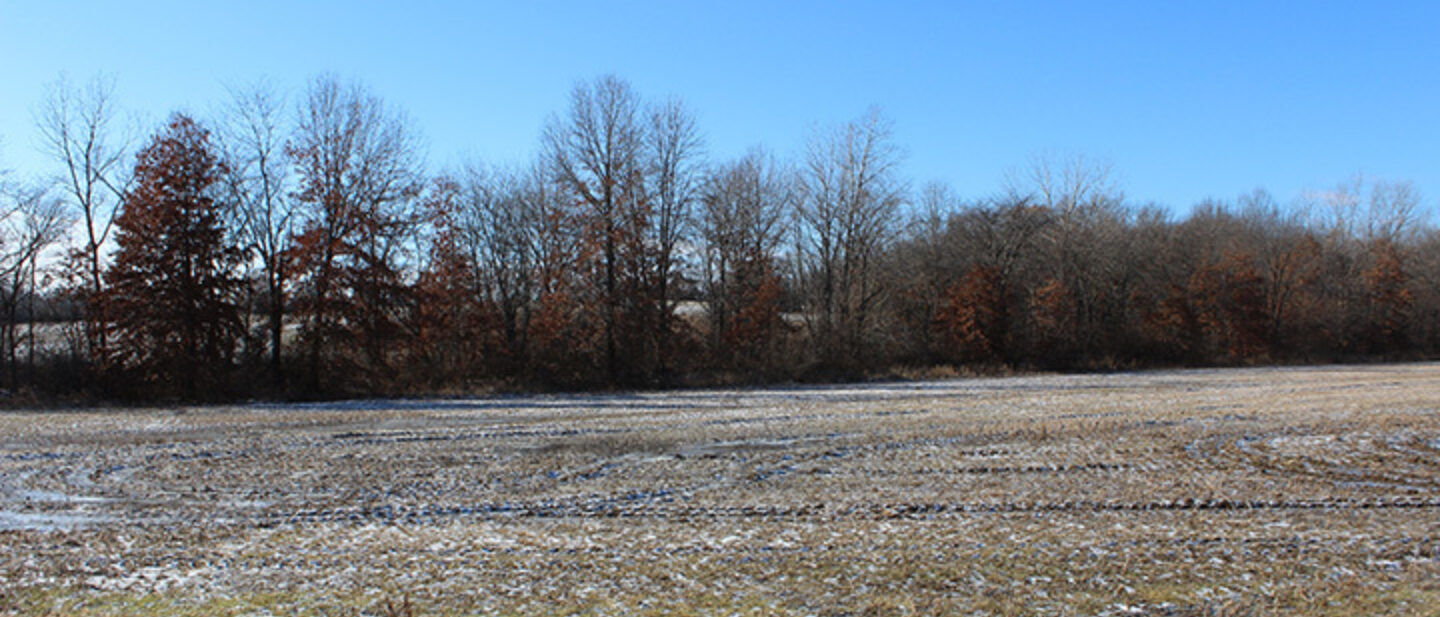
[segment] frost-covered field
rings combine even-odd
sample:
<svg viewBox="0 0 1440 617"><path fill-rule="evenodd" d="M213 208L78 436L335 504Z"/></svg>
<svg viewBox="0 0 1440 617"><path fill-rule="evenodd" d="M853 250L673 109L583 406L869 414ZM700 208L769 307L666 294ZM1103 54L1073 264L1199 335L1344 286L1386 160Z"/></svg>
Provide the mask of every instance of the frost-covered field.
<svg viewBox="0 0 1440 617"><path fill-rule="evenodd" d="M1435 614L1440 598L1440 364L1390 366L1160 372L1095 376L1052 376L815 388L95 412L0 414L0 614L351 615L550 614L1055 614L1060 615Z"/></svg>

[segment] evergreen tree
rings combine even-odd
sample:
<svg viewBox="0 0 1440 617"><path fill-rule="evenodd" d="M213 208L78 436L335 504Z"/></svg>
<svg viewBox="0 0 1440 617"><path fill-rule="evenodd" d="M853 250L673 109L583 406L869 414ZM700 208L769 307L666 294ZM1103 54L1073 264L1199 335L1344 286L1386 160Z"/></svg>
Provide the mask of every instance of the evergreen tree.
<svg viewBox="0 0 1440 617"><path fill-rule="evenodd" d="M138 156L133 189L126 195L116 226L117 253L105 276L106 286L100 296L110 335L107 364L114 376L124 378L122 393L198 398L215 392L228 371L242 329L236 297L243 282L234 274L241 252L225 243L226 233L213 189L224 169L210 145L208 132L188 117L178 113Z"/></svg>

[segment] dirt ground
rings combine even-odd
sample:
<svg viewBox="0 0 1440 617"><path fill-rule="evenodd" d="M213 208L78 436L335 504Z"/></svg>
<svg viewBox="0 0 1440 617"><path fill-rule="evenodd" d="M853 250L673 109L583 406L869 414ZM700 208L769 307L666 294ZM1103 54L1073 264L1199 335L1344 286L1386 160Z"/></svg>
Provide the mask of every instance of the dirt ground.
<svg viewBox="0 0 1440 617"><path fill-rule="evenodd" d="M1440 615L1440 364L1177 371L719 391L32 413L0 412L0 615L351 615L935 615L1314 615Z"/></svg>

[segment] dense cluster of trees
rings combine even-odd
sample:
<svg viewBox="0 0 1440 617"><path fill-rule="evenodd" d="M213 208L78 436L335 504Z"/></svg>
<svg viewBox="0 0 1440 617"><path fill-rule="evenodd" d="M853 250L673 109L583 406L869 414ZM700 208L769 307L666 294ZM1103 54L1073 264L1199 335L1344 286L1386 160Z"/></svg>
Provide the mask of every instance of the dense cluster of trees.
<svg viewBox="0 0 1440 617"><path fill-rule="evenodd" d="M757 148L733 160L709 160L693 114L680 101L646 101L621 79L604 77L577 85L566 108L546 123L534 162L512 169L475 164L432 176L424 169L418 139L404 115L359 86L322 76L293 104L262 86L235 94L225 113L205 122L177 113L132 156L116 137L108 88L56 86L38 118L58 174L52 183L6 182L0 221L0 380L13 389L144 399L341 395L460 391L483 387L635 387L740 381L847 378L885 373L897 367L962 366L1066 369L1422 357L1440 348L1440 232L1428 224L1417 192L1410 183L1353 181L1284 208L1260 189L1233 202L1206 202L1181 219L1165 209L1126 202L1105 166L1082 158L1038 162L1000 196L964 201L943 185L913 191L901 175L899 150L887 119L873 111L843 125L814 132L794 162Z"/></svg>

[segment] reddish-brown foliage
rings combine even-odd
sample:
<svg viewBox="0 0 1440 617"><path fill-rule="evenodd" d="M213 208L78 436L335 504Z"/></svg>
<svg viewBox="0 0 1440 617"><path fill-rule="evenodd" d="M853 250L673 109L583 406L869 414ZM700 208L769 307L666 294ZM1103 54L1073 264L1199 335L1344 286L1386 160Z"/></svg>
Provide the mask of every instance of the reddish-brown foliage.
<svg viewBox="0 0 1440 617"><path fill-rule="evenodd" d="M1174 350L1181 357L1194 362L1224 361L1229 362L1254 360L1268 353L1271 332L1265 281L1256 269L1252 257L1242 253L1227 253L1221 260L1203 265L1193 271L1183 285L1171 284L1164 298L1156 305L1143 313L1144 327L1150 339Z"/></svg>
<svg viewBox="0 0 1440 617"><path fill-rule="evenodd" d="M931 322L938 342L942 347L940 355L958 363L991 363L1001 360L1004 341L1003 329L1006 316L1003 282L999 270L993 267L972 266L962 278L948 289L943 304Z"/></svg>
<svg viewBox="0 0 1440 617"><path fill-rule="evenodd" d="M1193 358L1199 351L1195 348L1202 340L1202 332L1199 320L1191 305L1189 296L1185 287L1172 284L1168 288L1163 299L1153 307L1143 313L1143 327L1149 339L1176 356Z"/></svg>
<svg viewBox="0 0 1440 617"><path fill-rule="evenodd" d="M756 257L734 265L724 292L724 323L717 324L716 355L729 365L737 368L767 370L773 368L785 330L781 312L784 291L783 283L768 260Z"/></svg>
<svg viewBox="0 0 1440 617"><path fill-rule="evenodd" d="M593 387L604 384L605 375L603 354L605 334L603 322L597 319L567 291L562 289L542 294L538 300L534 315L529 324L530 357L527 366L529 379L545 385Z"/></svg>
<svg viewBox="0 0 1440 617"><path fill-rule="evenodd" d="M1318 275L1317 261L1322 253L1321 245L1310 235L1306 234L1286 249L1274 251L1260 260L1265 286L1265 300L1268 314L1266 327L1272 347L1282 347L1294 345L1293 341L1310 335L1306 326L1309 319L1313 318L1315 299L1305 292Z"/></svg>
<svg viewBox="0 0 1440 617"><path fill-rule="evenodd" d="M1076 337L1076 299L1067 285L1057 278L1049 278L1032 291L1028 300L1030 323L1030 352L1035 361L1043 365L1062 365L1070 361L1077 345Z"/></svg>
<svg viewBox="0 0 1440 617"><path fill-rule="evenodd" d="M414 289L416 308L413 320L414 335L409 341L409 361L425 387L432 388L461 385L484 378L508 374L515 361L501 331L501 320L475 262L468 254L453 212L459 188L452 180L440 179L425 201L424 208L432 233L427 267L421 272Z"/></svg>
<svg viewBox="0 0 1440 617"><path fill-rule="evenodd" d="M126 197L117 224L117 254L106 274L107 287L99 297L109 334L108 364L123 376L134 378L148 393L196 398L203 393L214 394L213 387L223 378L242 332L235 298L242 282L232 273L240 257L239 251L226 244L226 236L212 188L222 173L222 165L210 148L207 131L185 116L177 114L138 156L135 186Z"/></svg>
<svg viewBox="0 0 1440 617"><path fill-rule="evenodd" d="M288 254L295 286L294 312L301 322L301 335L308 359L308 389L318 393L343 391L359 383L367 391L395 389L397 372L392 365L408 329L407 319L414 310L415 298L402 275L400 262L405 238L414 228L415 218L407 208L422 191L415 146L402 119L388 111L380 101L359 88L323 78L312 86L295 139L287 150L296 163L302 187L296 196L305 218Z"/></svg>
<svg viewBox="0 0 1440 617"><path fill-rule="evenodd" d="M1250 360L1266 354L1267 314L1263 280L1255 268L1251 256L1241 253L1229 253L1219 262L1201 268L1190 278L1189 293L1190 301L1201 329L1217 351L1231 360Z"/></svg>
<svg viewBox="0 0 1440 617"><path fill-rule="evenodd" d="M1364 345L1367 351L1374 353L1406 347L1407 330L1411 323L1414 294L1408 287L1409 280L1404 270L1399 250L1393 243L1381 240L1375 243L1371 248L1372 263L1363 275L1368 301L1368 318L1364 326Z"/></svg>

